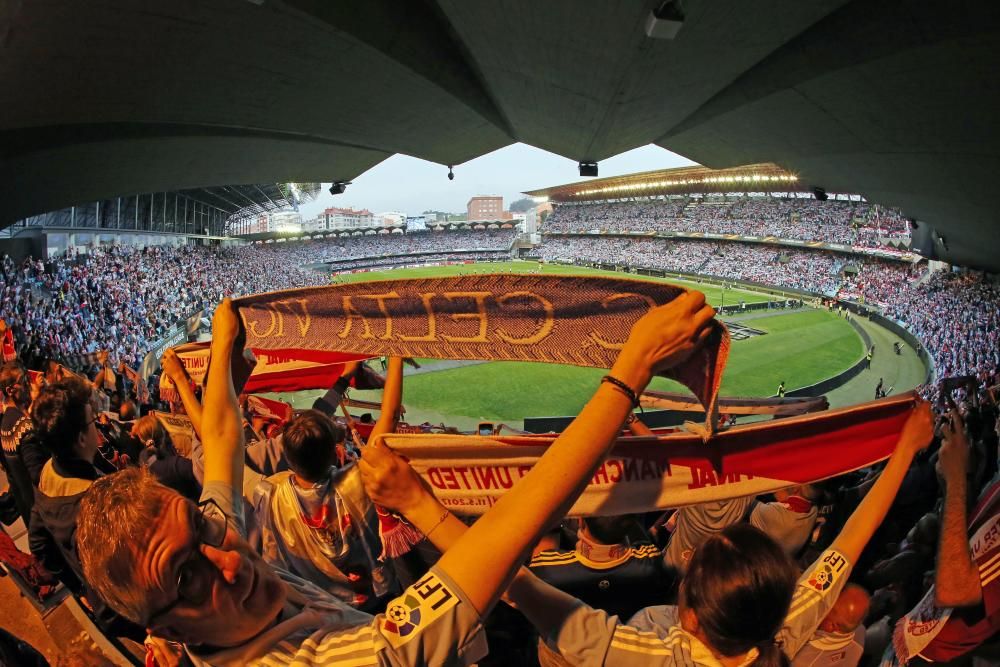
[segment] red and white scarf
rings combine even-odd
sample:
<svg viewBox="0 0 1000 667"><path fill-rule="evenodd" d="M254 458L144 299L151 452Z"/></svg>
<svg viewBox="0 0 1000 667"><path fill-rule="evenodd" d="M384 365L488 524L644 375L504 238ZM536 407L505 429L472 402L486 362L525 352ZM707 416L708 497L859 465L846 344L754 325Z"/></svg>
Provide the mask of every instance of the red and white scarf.
<svg viewBox="0 0 1000 667"><path fill-rule="evenodd" d="M247 393L288 392L310 389L327 389L343 374L344 366L348 361L369 358L361 355L339 352L329 352L300 349L278 350L261 350L253 349L257 362L243 391ZM198 386L203 383L209 365L210 343L202 342L181 345L174 348L192 381ZM174 383L168 376L162 375L160 385L160 395L163 400L180 402Z"/></svg>
<svg viewBox="0 0 1000 667"><path fill-rule="evenodd" d="M705 442L701 434L678 432L656 437L620 437L570 512L572 516L628 514L768 493L794 485L815 482L875 464L891 455L916 396L906 394L848 408L739 426L717 433ZM391 434L383 436L387 445L406 457L446 507L458 514L481 515L532 468L556 436L517 436L489 438L469 435Z"/></svg>

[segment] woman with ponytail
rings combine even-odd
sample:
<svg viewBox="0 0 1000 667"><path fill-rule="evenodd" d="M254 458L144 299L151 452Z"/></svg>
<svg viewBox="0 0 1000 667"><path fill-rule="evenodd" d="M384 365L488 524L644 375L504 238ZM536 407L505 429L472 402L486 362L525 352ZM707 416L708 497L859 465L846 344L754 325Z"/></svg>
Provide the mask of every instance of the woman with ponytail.
<svg viewBox="0 0 1000 667"><path fill-rule="evenodd" d="M779 545L762 531L748 524L740 523L728 527L702 544L696 551L680 587L679 612L681 626L707 646L713 647L723 656L744 656L744 664L760 667L786 667L790 662L777 643L777 636L789 611L796 582L799 576L798 570Z"/></svg>

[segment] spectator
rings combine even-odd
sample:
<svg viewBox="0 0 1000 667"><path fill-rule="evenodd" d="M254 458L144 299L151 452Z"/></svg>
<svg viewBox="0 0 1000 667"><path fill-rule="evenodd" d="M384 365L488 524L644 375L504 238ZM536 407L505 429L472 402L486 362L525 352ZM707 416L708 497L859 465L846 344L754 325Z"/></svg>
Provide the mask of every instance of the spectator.
<svg viewBox="0 0 1000 667"><path fill-rule="evenodd" d="M791 667L856 667L862 656L865 643L865 628L862 623L868 611L870 598L864 588L855 584L847 584L842 590L835 603L812 637L792 659Z"/></svg>
<svg viewBox="0 0 1000 667"><path fill-rule="evenodd" d="M664 552L665 563L682 574L686 572L691 559L697 548L709 538L718 534L728 526L742 521L753 500L752 496L730 500L709 502L681 508L676 511L668 524L668 530L671 530L671 538Z"/></svg>
<svg viewBox="0 0 1000 667"><path fill-rule="evenodd" d="M0 367L0 391L3 395L4 412L0 424L0 444L2 448L2 461L14 500L26 528L30 526L31 513L34 502L34 487L38 482L42 467L48 457L39 445L30 419L27 414L30 403L29 382L26 372L17 362L10 362Z"/></svg>
<svg viewBox="0 0 1000 667"><path fill-rule="evenodd" d="M263 555L267 562L311 582L350 606L366 610L375 609L382 598L395 589L392 569L377 561L382 550L379 535L379 519L374 506L365 494L357 465L344 459L345 430L316 409L298 415L284 426L281 439L291 471L274 475L259 483L254 493L255 512L262 531ZM402 359L393 357L390 362L380 418L370 437L393 431L398 420L402 381Z"/></svg>
<svg viewBox="0 0 1000 667"><path fill-rule="evenodd" d="M91 399L91 388L80 378L68 378L44 389L34 405L32 418L41 443L51 454L42 471L33 509L29 540L32 553L75 594L86 599L100 628L113 635L125 635L142 642L146 631L122 618L106 607L99 596L94 594L87 585L75 547L76 521L81 499L101 473L94 465L99 443L95 415Z"/></svg>
<svg viewBox="0 0 1000 667"><path fill-rule="evenodd" d="M968 654L995 635L1000 628L1000 584L992 574L992 564L1000 553L995 526L1000 515L1000 480L994 478L982 492L971 513L967 511L967 476L969 471L970 449L964 422L957 408L953 407L943 428L944 441L939 453L939 470L944 483L944 500L937 566L932 586L923 600L897 625L893 642L887 650L882 664L901 664L917 658L930 662L950 662Z"/></svg>
<svg viewBox="0 0 1000 667"><path fill-rule="evenodd" d="M910 417L885 470L828 551L801 576L781 548L759 530L743 524L729 526L719 535L711 537L697 549L681 585L680 607L646 609L635 620L656 632L644 633L539 581L526 568L520 571L506 594L537 628L548 647L573 664L592 665L672 664L719 664L721 655L727 664L781 665L807 642L836 602L856 560L885 515L915 453L930 442L933 426L929 406L923 403ZM391 453L368 447L363 458L374 463L373 484L366 484L375 501L400 509L391 499L395 495L422 494L426 503L441 505L409 474L411 491L401 494L399 480L390 486L395 492L379 493L389 471L406 465ZM452 541L465 531L455 518L448 523ZM434 543L448 541L438 535Z"/></svg>
<svg viewBox="0 0 1000 667"><path fill-rule="evenodd" d="M163 423L155 415L146 415L133 424L130 434L133 438L137 439L141 449L138 458L139 465L148 469L159 482L195 502L200 498L202 489L195 475L192 461L188 458L179 456Z"/></svg>
<svg viewBox="0 0 1000 667"><path fill-rule="evenodd" d="M628 535L630 527L636 522L629 516L588 517L581 521L575 548L571 551L545 550L535 555L529 566L532 572L542 580L595 608L602 609L613 615L627 618L642 608L672 597L676 576L676 571L664 567L662 552L649 542L632 543Z"/></svg>
<svg viewBox="0 0 1000 667"><path fill-rule="evenodd" d="M766 533L780 545L790 557L795 558L808 542L817 518L817 510L815 503L818 497L818 489L810 485L799 485L774 492L775 502L759 503L753 508L749 519L751 524Z"/></svg>

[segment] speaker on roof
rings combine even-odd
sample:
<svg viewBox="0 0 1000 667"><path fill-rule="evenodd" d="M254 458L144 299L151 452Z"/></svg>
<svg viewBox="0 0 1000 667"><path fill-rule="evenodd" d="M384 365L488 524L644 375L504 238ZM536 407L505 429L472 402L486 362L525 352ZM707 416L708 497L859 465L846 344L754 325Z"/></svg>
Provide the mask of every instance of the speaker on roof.
<svg viewBox="0 0 1000 667"><path fill-rule="evenodd" d="M674 40L684 23L685 16L680 0L665 0L651 11L647 19L645 29L648 38L656 39Z"/></svg>

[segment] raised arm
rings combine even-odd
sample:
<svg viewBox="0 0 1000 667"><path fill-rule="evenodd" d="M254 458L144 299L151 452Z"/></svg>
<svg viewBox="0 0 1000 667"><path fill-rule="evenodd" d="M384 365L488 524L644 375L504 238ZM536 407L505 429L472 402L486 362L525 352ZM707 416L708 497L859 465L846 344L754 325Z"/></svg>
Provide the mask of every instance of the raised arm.
<svg viewBox="0 0 1000 667"><path fill-rule="evenodd" d="M933 420L929 403L920 402L914 408L904 427L896 446L882 473L848 519L840 533L829 547L844 555L851 564L856 563L861 553L889 510L915 455L930 443L933 436Z"/></svg>
<svg viewBox="0 0 1000 667"><path fill-rule="evenodd" d="M960 607L973 605L982 601L982 587L978 569L973 562L970 551L967 527L967 474L969 455L969 447L962 418L957 409L952 408L949 421L943 428L944 439L939 452L938 469L945 488L935 583L935 603L941 607Z"/></svg>
<svg viewBox="0 0 1000 667"><path fill-rule="evenodd" d="M161 366L165 375L169 377L175 386L187 415L191 421L195 432L201 439L202 407L190 385L189 377L180 359L172 348L168 348L161 359Z"/></svg>
<svg viewBox="0 0 1000 667"><path fill-rule="evenodd" d="M394 356L389 358L385 383L383 391L380 415L369 436L369 442L373 442L377 436L394 432L400 417L400 409L402 397L403 369L403 358Z"/></svg>
<svg viewBox="0 0 1000 667"><path fill-rule="evenodd" d="M562 517L576 499L618 433L625 417L633 406L626 393L610 383L602 383L592 398L573 422L554 442L533 469L445 552L438 564L462 589L481 613L488 611L506 586L524 555L556 517ZM708 338L714 311L706 305L702 293L691 292L664 306L653 309L637 322L611 371L611 375L628 386L638 396L648 383L653 373L681 363ZM434 540L448 518L443 510L438 518L434 507L399 506L398 509Z"/></svg>
<svg viewBox="0 0 1000 667"><path fill-rule="evenodd" d="M233 382L232 369L233 355L242 353L242 346L239 319L230 299L224 299L217 308L213 318L210 366L206 377L201 435L204 451L204 483L221 482L241 493L244 461L244 448L241 412Z"/></svg>
<svg viewBox="0 0 1000 667"><path fill-rule="evenodd" d="M468 526L441 504L406 461L386 447L382 441L377 441L362 449L362 458L359 463L368 495L375 503L404 513L408 521L424 534L439 551L445 553L452 549L469 530ZM520 609L541 635L548 636L561 627L569 615L582 604L578 600L541 580L523 565L517 571L504 596L504 600Z"/></svg>

